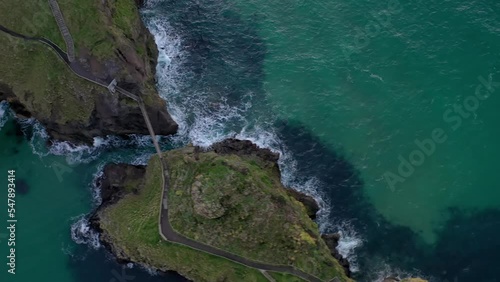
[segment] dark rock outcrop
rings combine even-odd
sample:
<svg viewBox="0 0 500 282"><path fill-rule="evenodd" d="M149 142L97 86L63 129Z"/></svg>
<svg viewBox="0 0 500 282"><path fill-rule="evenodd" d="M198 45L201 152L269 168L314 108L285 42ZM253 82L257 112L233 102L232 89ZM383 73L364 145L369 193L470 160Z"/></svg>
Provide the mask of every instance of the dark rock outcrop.
<svg viewBox="0 0 500 282"><path fill-rule="evenodd" d="M40 85L34 84L27 87L27 89L21 90L16 85L26 85L30 75L0 79L0 101L7 100L12 110L20 117L28 118L33 117L43 124L50 138L62 141L68 141L75 144L93 144L93 137L112 135L125 136L131 134L149 135L149 132L137 103L126 97L117 93L112 94L104 87L92 84L70 73L53 68L45 63L48 72L57 72L58 78L47 84L42 79ZM153 37L137 15L130 19L130 29L118 30L113 20L116 12L114 1L99 1L97 9L100 14L99 20L107 36L104 40L114 48L106 55L95 55L80 42L76 42L77 52L76 64L102 82L108 82L116 78L120 84L132 86L141 94L154 130L157 135L171 135L177 132L178 126L167 111L166 102L160 97L155 89L155 73L158 53ZM72 29L73 37L79 39L78 30ZM54 64L65 64L54 56ZM144 5L143 1L136 0L137 5ZM33 51L33 56L41 55ZM49 93L53 94L50 98L46 98ZM53 88L51 84L59 86ZM36 74L43 77L42 73Z"/></svg>
<svg viewBox="0 0 500 282"><path fill-rule="evenodd" d="M210 147L215 153L222 154L231 154L240 155L255 156L261 159L261 160L273 163L277 165L277 162L279 158L279 154L275 153L268 149L260 148L255 144L250 141L246 140L231 139L227 139L220 142L214 144Z"/></svg>
<svg viewBox="0 0 500 282"><path fill-rule="evenodd" d="M293 197L304 205L307 211L308 216L312 219L316 219L316 215L320 208L318 204L314 198L310 196L292 189L287 189L287 193Z"/></svg>
<svg viewBox="0 0 500 282"><path fill-rule="evenodd" d="M116 246L108 236L106 233L102 232L100 225L99 211L106 207L115 203L121 199L126 194L131 192L136 193L142 186L145 174L146 168L145 166L138 166L127 164L108 164L104 167L102 176L95 180L100 188L100 194L102 201L101 205L92 213L89 219L90 226L100 234L100 239L105 248L107 249L116 256L118 262L123 264L131 262L125 252Z"/></svg>
<svg viewBox="0 0 500 282"><path fill-rule="evenodd" d="M144 178L145 171L145 166L139 166L124 164L109 164L104 167L102 177L96 180L100 188L102 203L107 205L115 203L127 192L133 192L135 193L139 190Z"/></svg>
<svg viewBox="0 0 500 282"><path fill-rule="evenodd" d="M335 233L331 234L323 234L321 237L325 242L329 248L331 252L331 255L338 260L340 264L345 270L346 274L350 277L351 275L349 263L347 259L343 258L336 248L337 248L339 240L340 240L340 234L338 233Z"/></svg>

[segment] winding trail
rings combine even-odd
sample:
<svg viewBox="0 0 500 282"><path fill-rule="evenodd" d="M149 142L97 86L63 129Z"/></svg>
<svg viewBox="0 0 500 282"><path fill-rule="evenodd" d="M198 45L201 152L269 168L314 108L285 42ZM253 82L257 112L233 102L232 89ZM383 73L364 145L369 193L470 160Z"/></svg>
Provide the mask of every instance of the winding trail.
<svg viewBox="0 0 500 282"><path fill-rule="evenodd" d="M236 263L262 271L282 272L292 274L310 282L322 282L322 280L310 274L306 273L291 266L268 264L248 259L209 245L188 238L176 232L171 225L169 220L168 205L168 197L169 181L168 166L160 154L159 156L163 172L162 176L163 182L163 188L161 202L161 209L159 221L160 234L165 240L174 242L191 248L200 251L227 259ZM268 275L263 275L270 281Z"/></svg>
<svg viewBox="0 0 500 282"><path fill-rule="evenodd" d="M159 158L162 171L162 192L158 225L160 235L164 240L184 246L201 252L220 257L245 266L259 270L268 281L275 282L275 280L269 275L268 271L275 272L289 273L310 282L324 282L315 276L304 272L290 265L278 265L268 264L248 259L212 246L190 239L176 232L171 225L169 219L168 206L169 176L167 163L164 159L153 128L141 97L142 96L133 94L126 90L117 86L115 89L119 93L137 102L152 139L157 154ZM81 78L103 87L108 87L113 80L112 77L104 80L97 77L87 70L79 63L75 60L74 43L56 0L48 0L59 28L67 46L68 53L65 52L53 42L45 38L25 36L0 25L0 31L14 37L30 41L35 41L49 46L58 56L71 70L75 74ZM339 281L336 277L332 281Z"/></svg>

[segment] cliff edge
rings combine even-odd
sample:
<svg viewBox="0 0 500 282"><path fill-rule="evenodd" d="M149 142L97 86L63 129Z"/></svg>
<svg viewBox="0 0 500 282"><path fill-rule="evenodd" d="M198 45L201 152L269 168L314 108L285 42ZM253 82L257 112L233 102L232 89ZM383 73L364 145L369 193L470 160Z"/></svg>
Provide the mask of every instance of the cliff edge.
<svg viewBox="0 0 500 282"><path fill-rule="evenodd" d="M351 281L320 235L317 225L309 218L306 207L287 192L280 182L280 174L276 161L278 156L267 150L259 149L249 141L227 140L213 146L212 150L204 151L196 147L191 147L165 152L164 157L169 166L171 188L169 192L169 218L174 229L179 233L200 242L225 250L246 258L269 264L290 265L326 281L336 278L340 281ZM259 271L227 260L162 240L158 231L158 220L161 192L161 169L157 157L152 157L147 166L109 165L104 169L104 176L100 180L103 202L91 219L92 225L100 231L100 238L120 260L136 262L164 271L173 270L194 281L266 281ZM275 281L302 281L300 278L284 273L269 272Z"/></svg>
<svg viewBox="0 0 500 282"><path fill-rule="evenodd" d="M141 112L134 101L76 76L54 51L41 43L19 39L0 32L0 101L7 100L18 116L35 118L43 124L51 138L76 143L92 143L93 137L109 135L148 134ZM160 98L155 88L155 74L157 50L152 36L141 21L138 6L142 2L131 0L91 0L87 1L67 0L59 0L58 2L68 28L73 38L77 63L83 68L97 78L108 81L116 78L121 87L135 93L140 93L146 105L146 109L155 131L159 135L168 135L176 132L177 126L167 111L165 101ZM0 3L0 24L18 33L28 36L46 38L65 50L66 46L47 0L20 1L7 0Z"/></svg>

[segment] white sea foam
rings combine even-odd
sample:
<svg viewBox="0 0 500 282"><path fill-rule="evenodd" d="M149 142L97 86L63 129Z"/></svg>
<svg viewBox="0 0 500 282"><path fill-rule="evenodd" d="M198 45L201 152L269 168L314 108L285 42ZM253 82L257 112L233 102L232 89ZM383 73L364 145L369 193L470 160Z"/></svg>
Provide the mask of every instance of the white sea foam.
<svg viewBox="0 0 500 282"><path fill-rule="evenodd" d="M99 240L99 234L90 227L87 217L84 215L82 215L72 219L77 221L71 225L71 236L74 242L78 244L86 244L90 246L95 249L102 247Z"/></svg>
<svg viewBox="0 0 500 282"><path fill-rule="evenodd" d="M0 129L4 126L8 119L9 115L9 111L8 104L6 101L2 101L1 103L0 101Z"/></svg>
<svg viewBox="0 0 500 282"><path fill-rule="evenodd" d="M104 165L105 164L98 165L97 172L93 174L93 180L91 184L91 192L93 201L95 206L99 206L102 202L101 193L101 188L97 182L96 180L102 177L104 173L103 169Z"/></svg>
<svg viewBox="0 0 500 282"><path fill-rule="evenodd" d="M17 121L21 126L22 128L26 129L31 128L32 134L31 138L29 141L33 153L41 157L48 155L46 148L46 142L48 138L48 135L45 129L40 122L33 118L27 119L17 119Z"/></svg>
<svg viewBox="0 0 500 282"><path fill-rule="evenodd" d="M146 165L148 161L151 157L152 154L150 153L145 153L140 155L139 155L129 164L136 165Z"/></svg>
<svg viewBox="0 0 500 282"><path fill-rule="evenodd" d="M231 105L223 98L213 102L213 93L207 92L189 93L189 95L180 90L190 75L182 70L181 66L185 55L182 49L182 39L164 17L160 18L155 12L155 6L159 1L150 0L143 11L143 15L147 26L153 35L159 50L159 58L157 68L157 78L160 95L168 101L168 110L172 117L179 125L179 131L177 135L170 139L174 144L183 145L190 143L203 147L208 147L214 143L230 137L235 137L242 140L249 140L263 148L268 148L280 154L279 164L282 175L282 181L284 185L312 196L317 200L321 208L318 217L318 223L322 232L340 232L339 252L351 262L351 271L358 271L355 249L362 245L362 241L350 225L346 223L331 223L331 206L322 193L323 184L316 178L298 179L296 161L290 151L283 144L271 126L266 126L267 123L271 124L274 117L270 115L255 124L253 119L251 124L247 119L248 113L252 108L253 93L249 92L243 97L238 105Z"/></svg>
<svg viewBox="0 0 500 282"><path fill-rule="evenodd" d="M84 145L74 145L68 142L64 141L55 141L49 149L49 153L54 155L58 155L65 156L68 164L88 163L97 159L104 150L111 148L115 148L124 146L129 144L134 143L134 140L125 140L122 138L115 136L108 136L104 137L95 137L92 146Z"/></svg>
<svg viewBox="0 0 500 282"><path fill-rule="evenodd" d="M94 230L90 227L88 220L88 215L81 215L72 219L76 220L71 226L71 236L74 242L78 244L84 244L88 245L94 249L100 248L99 234ZM93 180L90 186L90 188L93 200L94 206L99 206L102 202L100 187L96 181L99 178L103 175L103 168L105 164L103 163L97 166L97 170L93 175Z"/></svg>
<svg viewBox="0 0 500 282"><path fill-rule="evenodd" d="M23 128L31 127L33 132L30 142L33 153L41 157L49 155L54 155L65 156L67 163L71 165L83 163L88 163L97 159L100 157L101 153L112 148L118 148L128 146L132 146L140 148L144 148L152 145L150 137L146 135L130 135L126 138L122 138L117 136L95 137L92 146L86 145L75 145L65 141L55 141L47 148L47 141L49 137L45 129L41 123L32 118L30 119L17 119Z"/></svg>
<svg viewBox="0 0 500 282"><path fill-rule="evenodd" d="M146 8L142 10L142 12L148 28L154 36L155 42L159 51L158 56L157 73L161 73L161 80L159 83L164 91L178 91L180 87L178 83L184 81L182 78L187 75L179 70L184 54L181 47L182 41L179 35L174 30L166 19L155 16L154 5L147 5L150 9ZM160 93L165 99L164 92Z"/></svg>

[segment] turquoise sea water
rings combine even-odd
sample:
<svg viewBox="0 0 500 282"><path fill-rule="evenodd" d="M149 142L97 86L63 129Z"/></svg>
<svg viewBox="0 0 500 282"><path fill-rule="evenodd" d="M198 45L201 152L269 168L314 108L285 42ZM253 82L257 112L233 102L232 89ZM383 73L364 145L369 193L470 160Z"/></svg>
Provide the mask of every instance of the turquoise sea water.
<svg viewBox="0 0 500 282"><path fill-rule="evenodd" d="M420 274L434 281L498 281L496 270L500 261L500 191L496 174L500 135L497 119L500 74L498 69L500 40L499 3L492 1L302 1L165 1L148 1L143 15L159 46L158 85L161 94L169 103L169 110L181 126L180 135L162 142L166 148L190 142L205 146L229 136L248 139L280 152L284 184L312 194L320 200L324 208L317 221L324 232L342 231L341 252L350 258L356 278L362 281L374 281L390 274ZM24 195L19 195L19 217L24 220L18 231L19 237L20 274L15 281L31 281L36 273L52 281L111 281L114 269L121 270L102 249L92 250L91 237L78 217L89 212L94 207L92 179L106 161L144 162L152 151L145 139L119 140L112 137L96 140L96 149L67 149L61 143L47 149L37 129L33 137L17 137L12 118L0 130L1 170L14 166L29 188ZM162 281L138 269L131 269L140 281ZM71 168L60 182L54 170L58 163ZM37 254L33 256L31 249L43 246ZM96 273L89 272L88 267L95 267Z"/></svg>
<svg viewBox="0 0 500 282"><path fill-rule="evenodd" d="M149 148L142 146L143 140L139 138L127 142L114 138L96 140L99 147L94 149L81 147L75 150L60 143L48 150L45 143L44 132L35 121L16 122L4 104L0 104L0 145L0 169L3 175L2 185L5 189L0 190L3 208L0 217L2 224L0 235L1 268L0 281L86 281L99 281L103 282L124 281L133 276L135 281L163 281L170 279L179 279L178 275L172 274L163 277L150 275L147 271L136 268L123 268L108 254L100 247L95 233L91 232L85 223L84 216L98 205L93 179L106 162L130 162L143 163L153 151ZM10 233L6 228L9 224L7 210L7 178L9 170L15 170L17 187L15 211L16 224L15 239L15 246L7 246ZM11 247L15 247L16 266L14 276L6 271L11 268L6 265ZM113 152L106 152L109 146L114 146ZM138 148L125 148L132 145Z"/></svg>

